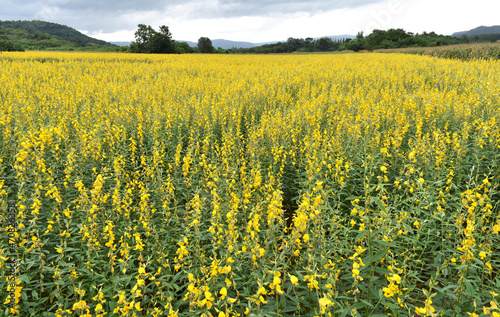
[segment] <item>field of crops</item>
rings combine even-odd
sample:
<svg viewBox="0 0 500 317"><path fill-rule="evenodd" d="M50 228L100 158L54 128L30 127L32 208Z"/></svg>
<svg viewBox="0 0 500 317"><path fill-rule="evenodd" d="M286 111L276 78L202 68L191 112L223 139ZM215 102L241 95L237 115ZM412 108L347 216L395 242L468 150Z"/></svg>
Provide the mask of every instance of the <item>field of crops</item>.
<svg viewBox="0 0 500 317"><path fill-rule="evenodd" d="M445 58L456 59L466 61L482 59L489 60L500 60L500 42L496 43L476 43L464 44L450 45L435 47L411 47L395 49L381 49L375 51L377 52L394 53L401 53L423 55Z"/></svg>
<svg viewBox="0 0 500 317"><path fill-rule="evenodd" d="M500 316L500 61L463 61L402 54L289 55L137 55L102 53L29 52L0 54L0 242L0 315L31 316L424 316Z"/></svg>

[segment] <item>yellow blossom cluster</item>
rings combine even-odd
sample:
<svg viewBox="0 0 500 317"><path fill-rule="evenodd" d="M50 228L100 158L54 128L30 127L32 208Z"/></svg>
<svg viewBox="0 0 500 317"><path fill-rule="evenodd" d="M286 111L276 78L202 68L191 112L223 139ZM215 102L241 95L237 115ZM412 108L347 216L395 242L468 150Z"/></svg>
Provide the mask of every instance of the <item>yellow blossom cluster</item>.
<svg viewBox="0 0 500 317"><path fill-rule="evenodd" d="M21 316L48 314L58 316L314 316L379 315L396 316L499 315L498 294L500 261L500 61L464 61L398 54L185 55L146 55L114 53L3 52L0 56L0 211L1 230L0 277L2 311ZM13 262L18 263L17 271L11 269ZM9 215L13 203L16 215Z"/></svg>

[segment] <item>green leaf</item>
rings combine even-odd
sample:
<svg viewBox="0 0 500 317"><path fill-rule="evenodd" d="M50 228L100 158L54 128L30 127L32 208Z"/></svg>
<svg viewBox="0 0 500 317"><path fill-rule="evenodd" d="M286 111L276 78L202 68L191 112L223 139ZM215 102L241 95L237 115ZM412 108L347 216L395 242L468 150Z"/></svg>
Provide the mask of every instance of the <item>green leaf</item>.
<svg viewBox="0 0 500 317"><path fill-rule="evenodd" d="M30 280L28 276L25 274L18 276L18 278L27 284L30 284Z"/></svg>
<svg viewBox="0 0 500 317"><path fill-rule="evenodd" d="M380 209L386 214L388 213L386 208L378 197L372 197L371 200L371 202L375 202Z"/></svg>
<svg viewBox="0 0 500 317"><path fill-rule="evenodd" d="M388 250L384 248L376 253L370 260L369 255L365 258L367 262L365 262L367 265L372 263L377 264L378 261L383 257L384 257Z"/></svg>
<svg viewBox="0 0 500 317"><path fill-rule="evenodd" d="M365 230L361 232L356 236L355 241L358 241L369 233L369 231L367 230Z"/></svg>
<svg viewBox="0 0 500 317"><path fill-rule="evenodd" d="M285 307L285 308L280 311L284 313L285 313L298 311L299 309L298 307L294 306L289 306Z"/></svg>

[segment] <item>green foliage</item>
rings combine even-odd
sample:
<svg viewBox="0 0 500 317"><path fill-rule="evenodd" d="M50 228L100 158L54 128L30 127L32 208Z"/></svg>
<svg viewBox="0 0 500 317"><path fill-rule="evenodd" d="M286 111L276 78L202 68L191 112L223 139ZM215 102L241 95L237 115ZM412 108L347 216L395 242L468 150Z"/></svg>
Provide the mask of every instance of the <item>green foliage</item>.
<svg viewBox="0 0 500 317"><path fill-rule="evenodd" d="M462 35L461 37L462 41L466 43L481 42L495 42L500 41L500 33L491 33L489 34L474 35L472 36Z"/></svg>
<svg viewBox="0 0 500 317"><path fill-rule="evenodd" d="M169 30L168 26L160 26L159 32L155 31L151 26L142 24L138 24L138 29L135 33L136 42L133 42L130 47L130 51L134 53L154 53L158 54L165 53L175 53L175 43L172 39L172 35Z"/></svg>
<svg viewBox="0 0 500 317"><path fill-rule="evenodd" d="M364 41L361 39L359 39L357 38L346 43L345 45L345 49L357 52L364 49Z"/></svg>
<svg viewBox="0 0 500 317"><path fill-rule="evenodd" d="M377 49L385 49L411 47L426 47L439 46L463 43L463 39L451 36L439 35L434 32L429 33L415 34L399 29L380 30L376 29L369 35L365 37L359 36L353 41L346 46L347 49L357 51L365 49L371 51Z"/></svg>
<svg viewBox="0 0 500 317"><path fill-rule="evenodd" d="M198 41L198 45L197 46L200 52L203 53L212 53L214 52L214 48L211 41L208 37L200 37Z"/></svg>
<svg viewBox="0 0 500 317"><path fill-rule="evenodd" d="M315 47L317 51L333 51L337 50L340 45L340 42L335 42L333 41L329 38L323 37L325 38L321 38L315 42Z"/></svg>
<svg viewBox="0 0 500 317"><path fill-rule="evenodd" d="M174 45L174 49L175 53L179 54L190 53L194 53L195 51L195 49L185 42L175 42Z"/></svg>
<svg viewBox="0 0 500 317"><path fill-rule="evenodd" d="M286 43L280 42L273 44L267 44L256 47L244 49L232 49L231 52L242 53L261 53L268 54L279 53L306 52L315 52L338 51L349 39L333 40L327 37L315 39L309 37L305 39L299 38L295 38L289 37Z"/></svg>
<svg viewBox="0 0 500 317"><path fill-rule="evenodd" d="M58 50L65 51L69 50L88 51L117 51L118 46L103 41L94 39L82 34L79 32L66 26L53 23L38 21L0 21L0 39L2 42L2 50L12 50L12 46L16 50Z"/></svg>
<svg viewBox="0 0 500 317"><path fill-rule="evenodd" d="M498 81L500 74L496 62L461 63L415 56L371 54L248 57L244 56L147 56L125 57L93 54L70 61L60 55L30 53L30 59L13 54L0 60L7 72L0 91L4 103L0 139L0 170L2 177L0 222L6 224L6 194L17 197L20 270L18 277L21 316L69 316L96 313L101 306L108 316L156 315L163 316L178 311L179 316L223 315L260 316L329 316L459 316L493 310L500 285L499 273L500 142ZM9 239L4 225L1 234L0 298L7 299Z"/></svg>
<svg viewBox="0 0 500 317"><path fill-rule="evenodd" d="M326 37L318 39L307 38L305 39L289 37L286 43L280 42L273 44L268 44L256 47L245 49L233 49L232 52L241 53L280 53L303 52L321 52L345 50L349 50L357 52L363 50L390 49L413 47L431 47L474 42L494 42L500 40L500 34L490 34L476 35L471 37L463 36L460 38L451 36L439 35L434 32L418 34L414 34L401 29L378 30L376 29L369 36L364 36L363 32L359 32L355 39L351 39L333 40Z"/></svg>
<svg viewBox="0 0 500 317"><path fill-rule="evenodd" d="M22 48L12 43L11 41L3 39L0 39L0 51L24 51Z"/></svg>
<svg viewBox="0 0 500 317"><path fill-rule="evenodd" d="M73 43L72 46L79 47L83 47L88 45L99 46L116 47L116 45L100 40L92 38L70 27L60 24L36 20L31 21L0 21L0 29L3 28L14 29L19 30L23 38L33 40L31 45L35 45L36 41L53 39L57 39L65 43ZM34 48L26 48L30 50Z"/></svg>

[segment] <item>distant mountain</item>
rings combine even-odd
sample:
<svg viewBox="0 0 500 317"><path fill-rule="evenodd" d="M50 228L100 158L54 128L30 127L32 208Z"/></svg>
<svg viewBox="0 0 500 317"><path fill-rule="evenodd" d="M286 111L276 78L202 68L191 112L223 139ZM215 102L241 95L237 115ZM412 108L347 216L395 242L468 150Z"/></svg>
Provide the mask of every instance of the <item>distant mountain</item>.
<svg viewBox="0 0 500 317"><path fill-rule="evenodd" d="M248 48L256 46L256 44L250 42L236 41L227 40L221 39L214 39L216 40L212 40L212 44L215 48L219 48L220 47L224 49L229 49L234 47L237 48Z"/></svg>
<svg viewBox="0 0 500 317"><path fill-rule="evenodd" d="M285 42L288 40L276 41L264 42L260 43L256 43L241 41L235 41L220 39L213 39L212 42L213 47L218 48L228 49L235 48L249 48L256 47L269 44L275 44L279 42ZM322 36L334 40L340 40L348 38L352 39L356 37L352 35L343 34L345 35L326 36ZM175 40L178 42L186 42L189 46L193 47L197 47L197 42L186 41L182 40ZM315 40L319 39L323 37L318 37L313 39Z"/></svg>
<svg viewBox="0 0 500 317"><path fill-rule="evenodd" d="M235 41L220 39L214 39L216 40L211 40L212 42L212 46L215 48L231 49L232 48L249 48L254 47L260 45L254 43L239 41ZM188 41L182 40L176 40L176 42L184 42L188 44L189 46L193 47L197 47L197 42Z"/></svg>
<svg viewBox="0 0 500 317"><path fill-rule="evenodd" d="M197 43L189 41L181 40L174 40L177 42L183 42L187 43L190 47L197 47Z"/></svg>
<svg viewBox="0 0 500 317"><path fill-rule="evenodd" d="M489 26L491 27L485 26L481 26L468 31L456 32L452 34L452 36L459 37L463 35L471 36L485 34L496 34L500 33L500 25L495 25L497 26Z"/></svg>
<svg viewBox="0 0 500 317"><path fill-rule="evenodd" d="M117 42L109 42L112 44L119 46L128 46L132 43L131 42L119 41Z"/></svg>
<svg viewBox="0 0 500 317"><path fill-rule="evenodd" d="M239 41L235 41L220 39L214 39L216 40L212 40L212 46L216 48L230 49L235 47L238 48L249 48L257 46L262 45L261 43L256 44L256 43L245 42ZM183 42L187 43L190 47L197 47L197 42L188 41L182 40L174 40L177 42ZM119 46L128 46L132 43L130 42L110 42L113 44ZM270 42L273 43L278 43L276 42Z"/></svg>
<svg viewBox="0 0 500 317"><path fill-rule="evenodd" d="M342 34L344 35L327 36L323 36L329 38L335 41L336 40L350 39L354 39L357 37L354 35ZM316 40L321 38L314 38Z"/></svg>
<svg viewBox="0 0 500 317"><path fill-rule="evenodd" d="M21 30L21 32L17 32L18 41L22 40L24 44L35 45L40 41L50 41L61 46L61 40L76 47L93 46L104 46L113 47L114 45L108 42L96 39L83 34L80 32L70 27L55 23L36 20L30 21L0 21L0 28L14 30ZM16 34L16 32L3 32L5 33Z"/></svg>

